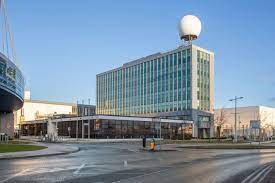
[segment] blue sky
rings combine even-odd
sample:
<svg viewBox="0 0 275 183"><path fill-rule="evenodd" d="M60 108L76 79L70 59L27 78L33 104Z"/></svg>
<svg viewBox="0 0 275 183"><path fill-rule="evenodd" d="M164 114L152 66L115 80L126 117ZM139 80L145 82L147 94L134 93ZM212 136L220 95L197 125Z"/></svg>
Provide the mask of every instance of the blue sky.
<svg viewBox="0 0 275 183"><path fill-rule="evenodd" d="M109 1L105 0L96 1L90 0L51 0L43 1L31 0L17 1L8 0L6 5L12 30L14 35L17 54L27 81L27 87L30 88L33 99L74 102L84 99L87 103L89 97L95 104L96 74L120 66L126 62L157 52L170 50L176 48L180 43L177 30L178 21L183 15L194 14L202 20L202 32L195 44L215 52L215 107L229 107L233 105L227 100L237 95L246 97L239 105L262 105L275 106L275 15L275 1L271 0L262 1L258 0L232 0L228 1L218 0L207 1L203 0L171 0L167 1L147 0L130 1L126 0Z"/></svg>

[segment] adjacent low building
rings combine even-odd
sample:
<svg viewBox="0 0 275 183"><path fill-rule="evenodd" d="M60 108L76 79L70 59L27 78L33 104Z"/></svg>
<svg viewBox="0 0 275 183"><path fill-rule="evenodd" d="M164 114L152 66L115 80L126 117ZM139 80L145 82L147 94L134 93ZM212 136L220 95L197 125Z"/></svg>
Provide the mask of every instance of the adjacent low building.
<svg viewBox="0 0 275 183"><path fill-rule="evenodd" d="M264 106L251 106L247 107L241 107L237 108L237 124L236 122L237 130L237 136L241 137L253 139L264 138L270 138L274 136L275 118L275 108L268 107ZM223 108L215 110L215 121L216 133L219 126L221 127L221 136L230 137L234 135L235 129L235 108Z"/></svg>
<svg viewBox="0 0 275 183"><path fill-rule="evenodd" d="M33 100L30 97L30 92L26 90L25 95L24 104L22 108L15 113L15 129L19 129L20 124L21 124L27 121L30 121L45 120L49 118L56 117L63 117L84 116L91 116L95 114L95 106L93 105L78 104L74 103L56 102L51 101Z"/></svg>
<svg viewBox="0 0 275 183"><path fill-rule="evenodd" d="M64 137L79 138L88 139L92 138L96 139L107 138L114 138L112 139L121 138L142 138L142 137L159 138L160 137L168 139L190 139L192 136L192 121L181 120L165 119L160 119L145 117L131 117L121 116L99 115L92 116L70 117L53 117L43 120L27 121L21 123L21 130L22 135L41 136L46 134L51 137L63 136ZM163 128L160 131L160 126Z"/></svg>

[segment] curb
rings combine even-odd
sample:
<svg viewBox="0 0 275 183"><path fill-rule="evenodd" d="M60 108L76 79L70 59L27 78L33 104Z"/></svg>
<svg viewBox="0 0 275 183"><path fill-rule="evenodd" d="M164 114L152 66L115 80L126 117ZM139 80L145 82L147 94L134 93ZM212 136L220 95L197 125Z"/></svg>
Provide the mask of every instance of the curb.
<svg viewBox="0 0 275 183"><path fill-rule="evenodd" d="M63 155L79 152L80 150L80 149L78 146L77 149L72 151L66 152L58 152L49 154L45 154L31 155L20 156L19 154L19 156L11 157L0 157L0 160L5 160L20 159L32 158L41 157L46 157L59 155Z"/></svg>
<svg viewBox="0 0 275 183"><path fill-rule="evenodd" d="M173 149L156 149L153 151L152 151L148 149L146 149L140 148L139 151L142 152L153 152L151 153L156 152L174 152L179 151L181 150Z"/></svg>

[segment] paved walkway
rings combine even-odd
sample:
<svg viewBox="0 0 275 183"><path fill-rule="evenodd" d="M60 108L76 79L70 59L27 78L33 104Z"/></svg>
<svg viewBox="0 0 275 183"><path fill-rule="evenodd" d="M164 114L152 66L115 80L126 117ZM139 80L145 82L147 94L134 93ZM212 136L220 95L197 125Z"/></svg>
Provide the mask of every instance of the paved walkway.
<svg viewBox="0 0 275 183"><path fill-rule="evenodd" d="M48 156L59 155L71 153L79 151L79 148L75 146L71 145L61 144L41 143L34 143L34 145L39 145L49 147L47 148L42 150L30 151L15 152L9 153L0 153L0 160L3 159L8 159L25 158L35 157Z"/></svg>

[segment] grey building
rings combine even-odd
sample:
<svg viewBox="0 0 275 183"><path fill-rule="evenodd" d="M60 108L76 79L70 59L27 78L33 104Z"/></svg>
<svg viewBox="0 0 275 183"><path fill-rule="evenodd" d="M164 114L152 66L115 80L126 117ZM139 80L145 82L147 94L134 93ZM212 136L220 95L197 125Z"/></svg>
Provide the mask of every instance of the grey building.
<svg viewBox="0 0 275 183"><path fill-rule="evenodd" d="M174 50L163 53L158 53L124 64L120 67L97 75L97 93L96 102L97 106L96 113L98 114L124 116L136 116L160 118L173 119L189 120L193 121L193 137L205 138L213 135L213 113L214 91L214 53L205 49L199 47L192 44L181 46Z"/></svg>

